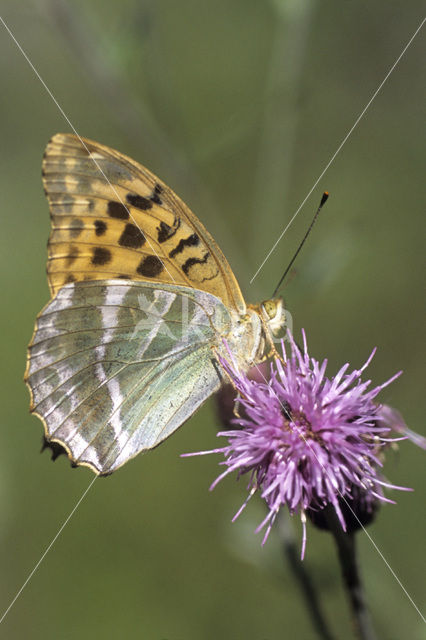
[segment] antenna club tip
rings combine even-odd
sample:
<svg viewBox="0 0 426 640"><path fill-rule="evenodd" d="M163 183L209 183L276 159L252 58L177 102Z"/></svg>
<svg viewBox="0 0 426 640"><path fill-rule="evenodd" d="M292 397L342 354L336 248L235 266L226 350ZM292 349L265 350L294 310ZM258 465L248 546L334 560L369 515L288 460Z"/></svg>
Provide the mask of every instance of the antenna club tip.
<svg viewBox="0 0 426 640"><path fill-rule="evenodd" d="M324 192L321 199L320 206L321 208L324 205L327 200L329 196L329 192L328 191L324 191Z"/></svg>

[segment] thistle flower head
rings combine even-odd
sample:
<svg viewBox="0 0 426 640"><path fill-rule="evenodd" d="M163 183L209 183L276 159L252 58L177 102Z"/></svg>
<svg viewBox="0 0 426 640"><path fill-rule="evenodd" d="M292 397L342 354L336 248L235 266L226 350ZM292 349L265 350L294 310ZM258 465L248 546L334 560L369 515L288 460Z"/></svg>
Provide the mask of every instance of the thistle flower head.
<svg viewBox="0 0 426 640"><path fill-rule="evenodd" d="M285 504L291 514L300 513L304 526L302 557L305 549L305 513L319 513L328 505L332 505L344 530L354 525L348 522L348 509L362 525L354 510L355 503L360 502L365 510L373 512L378 501L393 502L384 496L383 486L403 489L390 484L381 476L382 449L392 441L408 437L403 420L396 411L375 402L377 395L400 374L375 387L371 387L371 380L362 381L362 375L371 361L374 351L359 370L349 370L349 364L345 364L333 378L326 377L327 360L320 362L309 356L304 331L302 352L290 334L287 350L283 345L283 359L276 357L272 363L269 380L250 379L247 374L238 370L230 352L228 360L221 359L221 363L238 393L238 402L242 410L232 421L237 428L217 433L228 440L228 445L206 453L222 453L226 470L216 479L211 488L226 476L235 471L239 477L249 473L249 497L234 517L238 517L252 495L258 491L267 504L268 514L256 531L266 527L263 543L267 538L274 520L280 508ZM397 423L404 434L401 438L390 438L389 433Z"/></svg>

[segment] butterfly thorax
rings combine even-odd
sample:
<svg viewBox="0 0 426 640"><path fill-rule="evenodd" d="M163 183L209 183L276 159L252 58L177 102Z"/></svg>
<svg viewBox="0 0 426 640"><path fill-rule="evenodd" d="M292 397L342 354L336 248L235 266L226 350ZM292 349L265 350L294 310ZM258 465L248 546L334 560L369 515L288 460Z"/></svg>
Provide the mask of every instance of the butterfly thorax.
<svg viewBox="0 0 426 640"><path fill-rule="evenodd" d="M234 313L232 328L227 338L228 347L236 357L238 365L245 370L265 359L270 353L275 351L273 338L280 337L285 326L286 318L282 299L278 298L265 301L256 305L248 305L245 315ZM225 358L228 354L223 354Z"/></svg>

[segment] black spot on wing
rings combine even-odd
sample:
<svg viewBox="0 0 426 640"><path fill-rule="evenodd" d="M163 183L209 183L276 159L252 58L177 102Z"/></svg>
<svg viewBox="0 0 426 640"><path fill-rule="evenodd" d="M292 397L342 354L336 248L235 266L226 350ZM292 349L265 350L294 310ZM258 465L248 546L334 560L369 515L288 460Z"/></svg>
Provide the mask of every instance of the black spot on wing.
<svg viewBox="0 0 426 640"><path fill-rule="evenodd" d="M206 252L203 257L204 258L198 258L192 257L187 259L185 263L181 267L183 272L187 275L188 275L189 269L193 266L197 264L205 264L210 256L210 252Z"/></svg>
<svg viewBox="0 0 426 640"><path fill-rule="evenodd" d="M163 265L160 259L157 256L151 255L144 258L140 263L136 270L138 274L147 277L155 277L159 275L163 269Z"/></svg>
<svg viewBox="0 0 426 640"><path fill-rule="evenodd" d="M111 252L107 249L103 247L95 247L93 251L92 260L91 259L92 264L97 265L104 265L111 261Z"/></svg>
<svg viewBox="0 0 426 640"><path fill-rule="evenodd" d="M131 205L143 211L150 209L153 205L152 201L148 198L135 194L128 193L126 196L126 201Z"/></svg>
<svg viewBox="0 0 426 640"><path fill-rule="evenodd" d="M76 281L76 278L71 274L69 274L66 279L65 283L67 284L72 283Z"/></svg>
<svg viewBox="0 0 426 640"><path fill-rule="evenodd" d="M159 205L163 204L162 203L160 196L163 190L163 188L157 183L154 188L152 195L150 196L150 200L155 203Z"/></svg>
<svg viewBox="0 0 426 640"><path fill-rule="evenodd" d="M106 223L102 220L95 220L94 224L96 237L97 236L102 236L106 231L107 227Z"/></svg>
<svg viewBox="0 0 426 640"><path fill-rule="evenodd" d="M146 240L145 237L141 230L136 226L134 224L128 223L125 228L120 237L118 242L120 246L136 249L142 247Z"/></svg>
<svg viewBox="0 0 426 640"><path fill-rule="evenodd" d="M158 242L161 243L165 242L168 238L172 236L176 231L171 228L168 224L162 221L161 221L159 226L157 227L158 237Z"/></svg>
<svg viewBox="0 0 426 640"><path fill-rule="evenodd" d="M115 218L125 220L129 219L129 213L126 207L122 203L114 201L108 201L107 212L109 216Z"/></svg>
<svg viewBox="0 0 426 640"><path fill-rule="evenodd" d="M193 246L197 246L200 242L199 236L195 233L194 233L189 236L180 240L176 247L169 252L169 258L173 258L180 253L187 247Z"/></svg>
<svg viewBox="0 0 426 640"><path fill-rule="evenodd" d="M162 243L175 235L180 226L181 222L180 218L177 218L174 222L173 226L169 226L168 224L163 221L162 220L157 228L158 236L158 243Z"/></svg>

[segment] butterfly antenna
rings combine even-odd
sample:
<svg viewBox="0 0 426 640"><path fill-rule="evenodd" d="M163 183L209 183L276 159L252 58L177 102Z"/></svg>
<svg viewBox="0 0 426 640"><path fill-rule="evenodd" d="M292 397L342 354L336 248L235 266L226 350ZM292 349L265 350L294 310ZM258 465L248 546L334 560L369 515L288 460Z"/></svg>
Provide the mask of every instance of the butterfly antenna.
<svg viewBox="0 0 426 640"><path fill-rule="evenodd" d="M310 225L289 264L285 270L276 287L272 295L272 298L275 298L283 282L296 259L312 229L323 206L329 197L329 192L325 191L322 196L320 203Z"/></svg>

